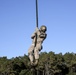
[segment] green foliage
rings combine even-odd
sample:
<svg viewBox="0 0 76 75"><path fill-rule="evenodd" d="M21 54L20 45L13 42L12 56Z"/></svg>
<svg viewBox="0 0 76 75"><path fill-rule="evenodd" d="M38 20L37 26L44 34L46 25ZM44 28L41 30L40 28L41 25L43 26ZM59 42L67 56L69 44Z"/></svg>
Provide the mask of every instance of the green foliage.
<svg viewBox="0 0 76 75"><path fill-rule="evenodd" d="M68 73L70 74L66 74L69 75L76 75L76 73Z"/></svg>
<svg viewBox="0 0 76 75"><path fill-rule="evenodd" d="M38 72L39 74L40 75L45 75L43 74L50 75L76 75L76 54L74 53L67 53L63 55L61 54L63 53L56 54L53 52L48 52L50 53L45 52L41 52L40 55L38 66L35 67L36 70L35 70L36 74L34 74L36 75ZM0 57L0 75L2 74L5 75L34 75L33 73L34 73L32 66L30 66L30 64L28 63L30 63L29 59L27 55L25 55L21 57L21 56L15 58L7 59L7 57Z"/></svg>

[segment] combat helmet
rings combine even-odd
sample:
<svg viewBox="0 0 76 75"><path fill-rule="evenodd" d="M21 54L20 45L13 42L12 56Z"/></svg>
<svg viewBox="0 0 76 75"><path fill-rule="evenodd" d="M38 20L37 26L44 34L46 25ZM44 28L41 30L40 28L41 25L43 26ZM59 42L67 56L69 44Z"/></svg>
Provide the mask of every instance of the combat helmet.
<svg viewBox="0 0 76 75"><path fill-rule="evenodd" d="M44 25L43 24L40 28L41 31L46 32L47 31L47 27Z"/></svg>

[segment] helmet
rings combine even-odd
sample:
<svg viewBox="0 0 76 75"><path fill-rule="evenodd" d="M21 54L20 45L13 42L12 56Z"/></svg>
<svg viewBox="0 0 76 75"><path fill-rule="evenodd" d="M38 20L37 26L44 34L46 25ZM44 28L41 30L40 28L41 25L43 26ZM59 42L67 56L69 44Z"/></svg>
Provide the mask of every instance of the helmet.
<svg viewBox="0 0 76 75"><path fill-rule="evenodd" d="M46 32L47 31L47 27L44 25L43 24L40 28L41 31Z"/></svg>

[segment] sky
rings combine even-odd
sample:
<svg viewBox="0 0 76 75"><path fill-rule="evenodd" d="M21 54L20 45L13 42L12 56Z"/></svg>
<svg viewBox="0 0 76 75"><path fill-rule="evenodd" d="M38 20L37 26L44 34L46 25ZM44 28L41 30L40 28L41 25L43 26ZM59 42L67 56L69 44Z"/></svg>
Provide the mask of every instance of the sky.
<svg viewBox="0 0 76 75"><path fill-rule="evenodd" d="M36 25L36 19L35 4L35 0L0 0L0 57L7 56L7 58L17 57L19 56L23 56L24 54L28 55L28 50L32 43L31 34L35 31ZM47 27L47 37L44 41L42 45L43 45L43 50L42 48L41 52L48 52L52 51L56 53L61 53L66 54L64 53L68 52L72 53L70 52L76 53L76 0L38 0L38 7L39 29L41 25L46 25Z"/></svg>

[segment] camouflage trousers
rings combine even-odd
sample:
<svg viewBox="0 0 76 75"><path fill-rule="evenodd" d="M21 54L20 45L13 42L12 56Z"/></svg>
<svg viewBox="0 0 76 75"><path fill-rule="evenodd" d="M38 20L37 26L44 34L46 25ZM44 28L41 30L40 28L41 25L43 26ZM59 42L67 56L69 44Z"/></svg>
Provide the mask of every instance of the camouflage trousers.
<svg viewBox="0 0 76 75"><path fill-rule="evenodd" d="M28 51L28 55L31 62L35 62L34 61L39 59L39 52L42 48L41 43L37 43L36 46L36 48L34 44L32 44Z"/></svg>

